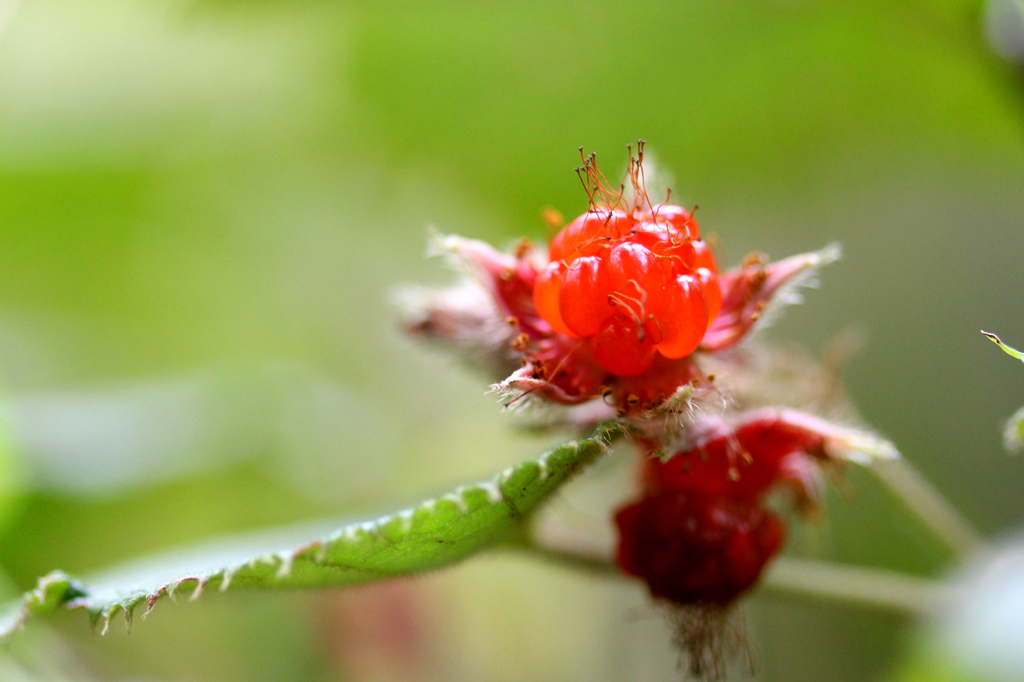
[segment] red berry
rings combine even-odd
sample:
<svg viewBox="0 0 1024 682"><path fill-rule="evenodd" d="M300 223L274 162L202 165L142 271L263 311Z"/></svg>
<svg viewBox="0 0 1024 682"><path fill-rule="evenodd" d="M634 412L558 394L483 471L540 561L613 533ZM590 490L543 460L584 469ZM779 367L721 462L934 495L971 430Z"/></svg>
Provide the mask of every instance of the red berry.
<svg viewBox="0 0 1024 682"><path fill-rule="evenodd" d="M588 337L596 333L604 321L616 311L607 298L613 289L606 260L596 256L584 256L575 260L564 269L559 297L559 311L566 326L579 336Z"/></svg>
<svg viewBox="0 0 1024 682"><path fill-rule="evenodd" d="M568 263L582 256L599 255L613 242L626 234L632 225L632 220L622 211L600 209L590 211L576 218L555 237L549 249L550 260L562 260Z"/></svg>
<svg viewBox="0 0 1024 682"><path fill-rule="evenodd" d="M670 358L680 358L689 355L699 346L708 326L708 310L700 285L693 277L684 275L678 278L675 285L667 288L667 295L658 307L652 311L660 332L660 339L656 349L664 356Z"/></svg>
<svg viewBox="0 0 1024 682"><path fill-rule="evenodd" d="M722 305L716 277L717 267L709 247L697 238L697 225L691 214L680 206L660 205L645 213L596 208L570 222L552 241L549 251L551 264L538 275L532 298L538 314L555 332L565 336L588 338L596 361L610 373L620 376L634 376L651 366L657 354L676 360L694 352Z"/></svg>
<svg viewBox="0 0 1024 682"><path fill-rule="evenodd" d="M648 495L618 511L615 520L620 534L616 561L626 573L643 578L653 596L664 598L679 604L729 604L756 582L765 565L780 550L784 537L784 526L777 515L754 502L690 493L667 491Z"/></svg>
<svg viewBox="0 0 1024 682"><path fill-rule="evenodd" d="M631 376L640 374L649 368L654 361L656 353L654 339L645 325L639 324L631 318L615 315L608 319L591 339L591 350L596 361L611 373L621 376Z"/></svg>
<svg viewBox="0 0 1024 682"><path fill-rule="evenodd" d="M682 207L666 204L660 204L653 207L651 211L646 211L636 216L638 220L669 224L679 231L686 237L696 239L700 237L699 226L696 220L689 211Z"/></svg>
<svg viewBox="0 0 1024 682"><path fill-rule="evenodd" d="M649 223L643 223L634 228L632 239L638 243L642 244L657 256L663 268L669 276L677 276L683 274L692 274L694 266L695 252L691 242L676 230L665 225Z"/></svg>
<svg viewBox="0 0 1024 682"><path fill-rule="evenodd" d="M694 268L706 268L716 275L718 274L717 264L710 248L703 240L696 240L692 242L695 252Z"/></svg>
<svg viewBox="0 0 1024 682"><path fill-rule="evenodd" d="M575 338L576 336L563 322L559 308L560 292L563 272L565 267L560 261L553 261L543 270L537 276L533 294L534 305L539 316L549 324L556 333Z"/></svg>
<svg viewBox="0 0 1024 682"><path fill-rule="evenodd" d="M697 269L696 273L706 305L708 317L708 327L712 324L721 310L722 304L722 298L721 289L716 275L708 268L702 267Z"/></svg>
<svg viewBox="0 0 1024 682"><path fill-rule="evenodd" d="M629 242L622 242L611 250L608 257L609 274L613 290L609 297L609 302L623 315L631 318L638 324L643 324L653 307L660 306L665 297L665 291L668 279L652 253L645 247L637 243Z"/></svg>

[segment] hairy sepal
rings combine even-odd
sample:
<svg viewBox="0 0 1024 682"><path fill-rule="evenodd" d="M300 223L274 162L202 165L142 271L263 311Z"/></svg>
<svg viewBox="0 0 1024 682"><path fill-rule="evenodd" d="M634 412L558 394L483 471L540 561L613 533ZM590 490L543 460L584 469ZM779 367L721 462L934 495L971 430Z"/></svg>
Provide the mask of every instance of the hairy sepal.
<svg viewBox="0 0 1024 682"><path fill-rule="evenodd" d="M701 344L700 350L707 352L721 351L737 344L755 330L769 326L782 307L802 302L801 287L817 287L816 274L821 267L841 258L841 246L832 244L819 251L794 256L777 262L765 264L761 258L753 258L745 265L720 275L719 280L723 297L722 309L710 327Z"/></svg>
<svg viewBox="0 0 1024 682"><path fill-rule="evenodd" d="M899 452L891 442L867 430L838 424L808 413L792 409L771 407L717 416L707 416L694 420L691 425L672 446L674 451L686 451L703 447L712 440L734 433L745 425L761 421L774 422L821 437L824 448L822 454L826 461L849 461L866 466L875 461L900 458Z"/></svg>

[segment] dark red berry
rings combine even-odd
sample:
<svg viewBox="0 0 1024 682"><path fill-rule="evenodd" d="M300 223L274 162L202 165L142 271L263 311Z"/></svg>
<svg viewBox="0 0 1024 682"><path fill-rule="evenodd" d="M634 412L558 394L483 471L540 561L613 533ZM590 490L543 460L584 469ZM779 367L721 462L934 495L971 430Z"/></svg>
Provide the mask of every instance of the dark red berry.
<svg viewBox="0 0 1024 682"><path fill-rule="evenodd" d="M784 537L784 526L777 515L754 502L699 494L665 491L648 495L618 511L615 518L619 533L617 563L627 573L644 579L652 595L683 605L702 604L727 605L755 584L766 563L780 550Z"/></svg>

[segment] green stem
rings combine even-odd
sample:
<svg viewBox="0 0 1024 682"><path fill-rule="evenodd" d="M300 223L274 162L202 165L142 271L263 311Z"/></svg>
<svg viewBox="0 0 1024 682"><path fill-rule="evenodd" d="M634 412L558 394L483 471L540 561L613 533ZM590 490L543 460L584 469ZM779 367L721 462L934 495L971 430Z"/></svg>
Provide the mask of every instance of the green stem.
<svg viewBox="0 0 1024 682"><path fill-rule="evenodd" d="M908 462L902 459L875 462L867 469L880 481L941 541L959 558L963 559L985 549L985 540L969 521Z"/></svg>
<svg viewBox="0 0 1024 682"><path fill-rule="evenodd" d="M948 590L943 584L937 581L883 569L850 565L784 556L778 558L771 564L762 580L761 589L770 594L788 597L810 597L852 606L871 607L916 616L929 615L946 599Z"/></svg>

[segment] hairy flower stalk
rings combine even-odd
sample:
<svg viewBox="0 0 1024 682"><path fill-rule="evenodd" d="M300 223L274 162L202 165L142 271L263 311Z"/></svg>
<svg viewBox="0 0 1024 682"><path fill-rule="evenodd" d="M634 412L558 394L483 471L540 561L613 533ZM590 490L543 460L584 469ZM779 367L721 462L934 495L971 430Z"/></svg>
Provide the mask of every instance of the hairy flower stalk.
<svg viewBox="0 0 1024 682"><path fill-rule="evenodd" d="M560 230L546 250L524 240L507 254L479 241L435 234L432 247L464 274L459 284L445 291L409 291L406 327L412 333L444 343L493 375L493 388L509 408L536 408L547 424L584 431L609 418L622 421L639 451L637 491L615 516L619 539L617 562L623 572L643 579L654 597L682 607L714 611L726 608L755 584L763 569L784 543L783 519L765 501L780 495L802 512L817 510L823 472L849 459L895 458L898 454L888 442L850 424L856 417L822 366L760 345L752 337L781 305L799 301L798 286L811 284L818 268L839 258L838 246L773 262L758 253L747 257L739 267L721 272L692 212L668 202L653 204L645 185L643 142L639 142L621 186L613 187L597 167L595 155L583 156L578 172L589 200L588 210ZM708 673L707 632L680 633L694 672ZM688 623L725 622L718 618L685 618Z"/></svg>

